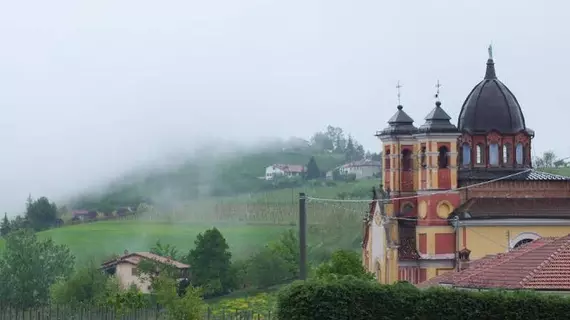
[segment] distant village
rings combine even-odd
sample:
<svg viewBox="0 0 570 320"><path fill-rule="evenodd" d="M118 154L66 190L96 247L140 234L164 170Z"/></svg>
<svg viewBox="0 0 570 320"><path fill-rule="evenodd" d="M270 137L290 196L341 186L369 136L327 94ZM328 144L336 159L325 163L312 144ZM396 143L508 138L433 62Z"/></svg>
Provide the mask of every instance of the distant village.
<svg viewBox="0 0 570 320"><path fill-rule="evenodd" d="M379 178L382 170L382 162L368 159L363 160L353 161L337 167L326 172L326 180L336 180L335 177L345 177L353 174L356 180ZM272 180L280 177L289 178L301 177L307 170L306 166L298 164L274 164L265 168L265 175L263 178L266 180Z"/></svg>

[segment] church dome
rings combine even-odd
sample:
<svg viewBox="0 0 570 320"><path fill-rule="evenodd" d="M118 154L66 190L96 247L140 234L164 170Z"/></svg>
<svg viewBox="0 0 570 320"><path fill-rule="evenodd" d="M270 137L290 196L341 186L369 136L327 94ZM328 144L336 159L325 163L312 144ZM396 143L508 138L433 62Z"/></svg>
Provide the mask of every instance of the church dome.
<svg viewBox="0 0 570 320"><path fill-rule="evenodd" d="M502 82L497 79L493 60L491 56L487 62L486 74L483 80L473 88L463 104L458 121L458 129L463 132L474 133L486 133L495 130L503 134L512 134L527 130L523 113L517 100L513 94Z"/></svg>

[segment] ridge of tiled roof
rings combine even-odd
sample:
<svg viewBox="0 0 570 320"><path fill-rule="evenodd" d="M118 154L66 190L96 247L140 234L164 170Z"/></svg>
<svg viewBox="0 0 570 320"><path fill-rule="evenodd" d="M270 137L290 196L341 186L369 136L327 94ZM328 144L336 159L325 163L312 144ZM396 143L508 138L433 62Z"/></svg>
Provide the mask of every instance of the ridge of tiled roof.
<svg viewBox="0 0 570 320"><path fill-rule="evenodd" d="M570 180L570 177L541 171L534 169L529 170L519 169L521 170L519 174L514 171L497 168L495 169L460 169L458 175L458 180L465 180L484 181L503 178L502 180L507 181L566 181ZM504 178L502 177L508 176L508 178Z"/></svg>
<svg viewBox="0 0 570 320"><path fill-rule="evenodd" d="M541 238L506 253L501 253L495 256L487 257L471 262L470 267L461 271L453 271L436 277L418 285L418 287L427 287L437 285L450 285L454 287L488 289L492 288L515 289L560 290L570 290L570 235L557 238Z"/></svg>
<svg viewBox="0 0 570 320"><path fill-rule="evenodd" d="M558 247L553 253L525 278L521 282L521 287L530 289L535 288L566 289L570 289L570 236L554 239L551 244Z"/></svg>
<svg viewBox="0 0 570 320"><path fill-rule="evenodd" d="M180 269L186 269L190 267L190 266L181 262L172 259L168 257L164 257L150 252L134 252L130 253L127 253L121 256L103 263L102 266L105 267L116 264L121 262L125 262L137 265L140 263L141 258L155 261L163 264L167 264Z"/></svg>

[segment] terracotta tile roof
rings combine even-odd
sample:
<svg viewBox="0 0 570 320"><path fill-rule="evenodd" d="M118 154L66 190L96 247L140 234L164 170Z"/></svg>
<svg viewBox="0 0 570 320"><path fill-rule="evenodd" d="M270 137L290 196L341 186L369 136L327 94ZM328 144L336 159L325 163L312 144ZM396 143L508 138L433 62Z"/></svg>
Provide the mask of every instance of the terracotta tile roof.
<svg viewBox="0 0 570 320"><path fill-rule="evenodd" d="M557 218L559 219L570 218L570 198L471 198L459 207L450 215L450 219L454 219L456 215L461 219L486 219L493 218L497 219L504 218Z"/></svg>
<svg viewBox="0 0 570 320"><path fill-rule="evenodd" d="M369 166L376 167L380 167L382 166L382 162L368 159L363 159L365 160L352 161L354 162L347 163L341 166L341 167L345 168L354 167Z"/></svg>
<svg viewBox="0 0 570 320"><path fill-rule="evenodd" d="M277 168L285 172L300 173L301 173L307 170L306 169L305 166L301 165L283 164L274 164L272 165L274 169Z"/></svg>
<svg viewBox="0 0 570 320"><path fill-rule="evenodd" d="M450 272L429 280L419 285L421 287L427 287L435 285L451 285L455 287L485 289L490 288L552 290L570 290L570 235L558 238L542 238L520 247L508 253L502 253L495 256L488 256L474 262L467 269L457 272Z"/></svg>
<svg viewBox="0 0 570 320"><path fill-rule="evenodd" d="M493 170L485 169L481 170L477 169L460 169L458 176L459 180L479 180L483 181L496 179L507 176L513 175L517 171L498 169ZM504 179L506 181L566 181L570 180L570 177L536 170L527 171L523 167L520 174Z"/></svg>
<svg viewBox="0 0 570 320"><path fill-rule="evenodd" d="M181 262L149 252L134 252L132 253L128 253L122 256L112 260L103 263L101 267L106 268L123 262L128 263L135 265L138 265L142 259L146 259L155 261L163 264L167 264L180 269L188 269L190 266Z"/></svg>

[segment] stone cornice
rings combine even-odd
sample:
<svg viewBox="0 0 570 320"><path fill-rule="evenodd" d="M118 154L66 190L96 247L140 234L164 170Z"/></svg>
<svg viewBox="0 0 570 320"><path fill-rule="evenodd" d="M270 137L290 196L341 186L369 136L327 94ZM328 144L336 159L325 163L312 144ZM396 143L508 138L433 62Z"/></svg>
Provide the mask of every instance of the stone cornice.
<svg viewBox="0 0 570 320"><path fill-rule="evenodd" d="M565 226L570 226L570 219L541 219L531 218L527 219L521 218L515 218L511 219L497 219L465 220L453 221L452 223L455 227L456 223L459 227L464 226L556 226L560 225Z"/></svg>

